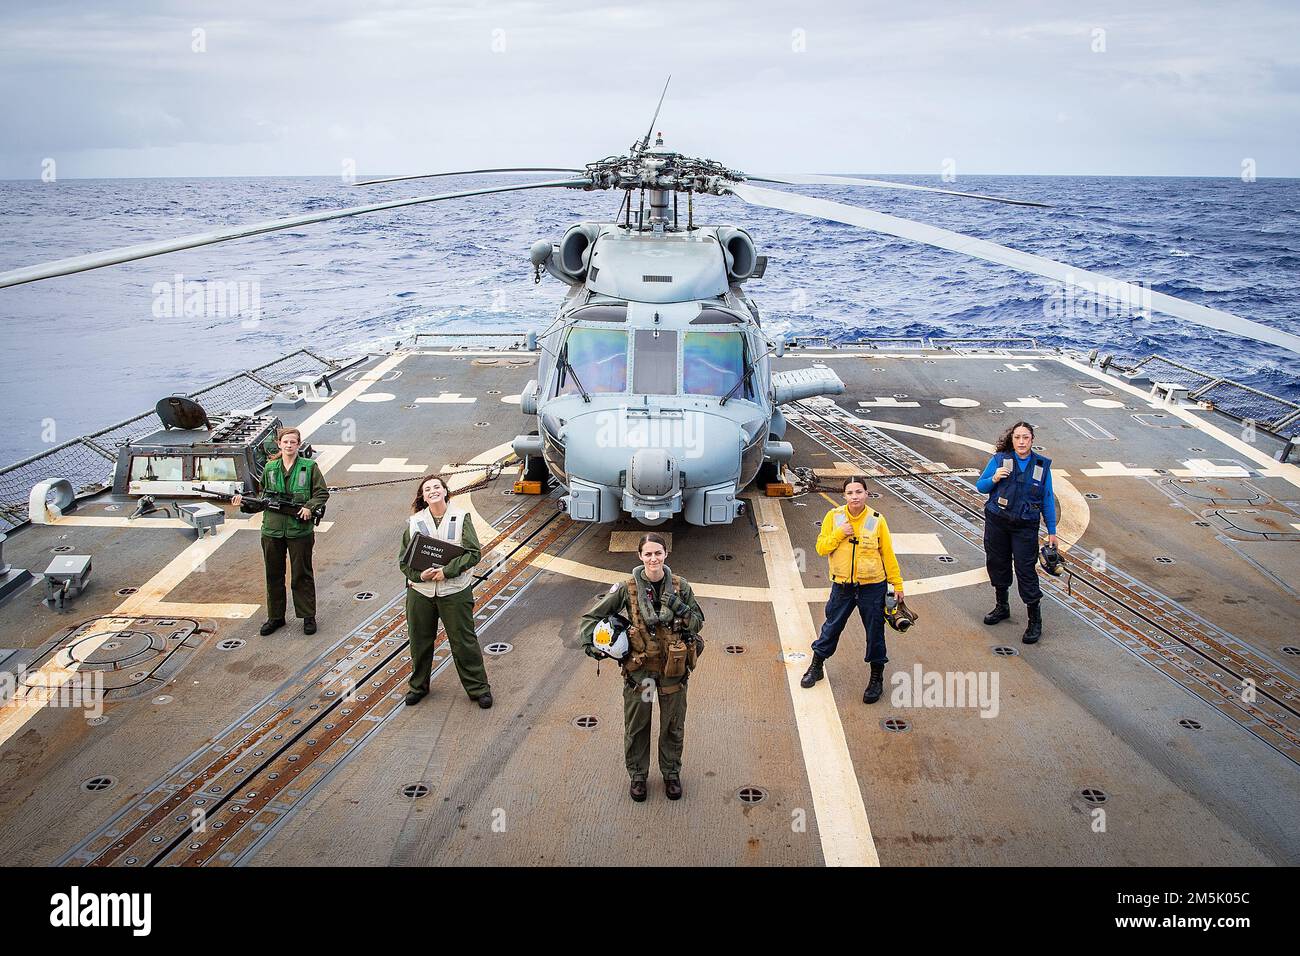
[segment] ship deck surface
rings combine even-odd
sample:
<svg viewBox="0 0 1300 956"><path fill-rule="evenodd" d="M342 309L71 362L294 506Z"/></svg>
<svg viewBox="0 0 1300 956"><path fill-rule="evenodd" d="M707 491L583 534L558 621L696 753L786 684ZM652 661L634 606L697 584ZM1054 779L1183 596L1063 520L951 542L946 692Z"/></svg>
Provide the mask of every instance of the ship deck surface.
<svg viewBox="0 0 1300 956"><path fill-rule="evenodd" d="M321 632L308 638L297 623L261 638L262 571L256 519L231 512L217 535L203 538L168 518L126 518L133 505L100 495L53 524L24 526L4 546L9 563L39 573L60 548L94 557L91 585L60 615L42 605L39 585L0 604L0 668L47 684L70 671L102 673L109 689L101 720L28 689L0 711L0 863L81 865L502 864L1238 864L1300 864L1300 688L1296 589L1300 587L1300 469L1271 460L1273 446L1210 412L1159 406L1141 389L1060 355L799 351L776 363L785 369L826 361L848 385L845 395L786 406L796 464L821 470L827 488L790 499L751 497L753 519L714 529L672 524L671 568L693 582L705 611L708 648L691 682L682 800L670 804L653 769L648 803L631 804L623 767L620 677L580 653L578 615L636 562L621 545L636 525L574 525L550 497L510 494L511 472L457 500L474 508L488 568L501 564L475 591L496 707L484 712L465 696L442 650L428 699L404 708L403 585L395 555L416 477L454 463L485 463L503 457L522 422L515 397L537 370L528 352L418 351L377 357L335 379L335 396L282 415L315 445L330 486L393 482L334 494L314 551ZM979 621L990 604L972 476L914 474L984 466L996 435L1019 416L1033 421L1053 467L1074 581L1044 578L1045 639L1032 648L1019 643L1025 612L1013 595L1013 621L989 629ZM886 698L862 704L864 635L855 619L815 690L797 686L828 590L826 562L815 554L816 525L839 496L835 475L874 469L870 504L888 517L919 623L905 636L890 631ZM990 706L908 706L888 679L923 672L997 679L996 714Z"/></svg>

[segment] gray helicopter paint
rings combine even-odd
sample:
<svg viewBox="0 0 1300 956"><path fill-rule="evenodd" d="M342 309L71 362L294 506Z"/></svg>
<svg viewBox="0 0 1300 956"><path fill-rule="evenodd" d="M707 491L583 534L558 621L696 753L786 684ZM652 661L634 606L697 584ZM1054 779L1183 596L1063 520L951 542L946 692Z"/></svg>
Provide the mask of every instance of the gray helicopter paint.
<svg viewBox="0 0 1300 956"><path fill-rule="evenodd" d="M630 231L613 224L582 223L568 230L560 244L536 243L531 261L571 286L552 331L538 339L541 351L535 401L521 402L521 411L535 406L538 437L520 435L513 444L518 454L536 456L541 448L552 473L566 485L565 507L575 520L610 522L629 514L645 525L658 525L675 515L700 525L728 523L744 513L739 494L754 479L762 463L789 460L790 447L778 440L785 427L776 407L780 400L843 392L843 384L830 369L805 369L799 375L781 374L775 388L768 353L776 348L759 327L756 308L739 287L744 278L727 272L732 262L716 239L717 233L734 227L700 227L688 234L671 231ZM559 395L560 358L570 333L583 329L613 329L627 333L625 390ZM685 335L692 333L741 334L753 377L724 403L721 396L684 393Z"/></svg>

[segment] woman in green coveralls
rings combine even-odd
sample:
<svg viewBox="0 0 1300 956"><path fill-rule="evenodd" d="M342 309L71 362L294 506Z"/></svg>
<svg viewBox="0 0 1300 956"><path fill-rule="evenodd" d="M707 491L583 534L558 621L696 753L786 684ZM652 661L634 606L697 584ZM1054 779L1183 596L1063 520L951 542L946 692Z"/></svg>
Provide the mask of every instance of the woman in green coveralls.
<svg viewBox="0 0 1300 956"><path fill-rule="evenodd" d="M412 668L409 689L405 697L406 705L415 705L428 693L436 635L440 619L445 629L459 677L466 693L484 709L492 707L493 700L475 630L472 570L481 558L480 544L470 515L449 503L452 495L441 476L431 475L421 479L403 536L398 565L407 579L406 608ZM445 566L416 572L405 561L407 549L415 532L458 545L465 553L454 558Z"/></svg>

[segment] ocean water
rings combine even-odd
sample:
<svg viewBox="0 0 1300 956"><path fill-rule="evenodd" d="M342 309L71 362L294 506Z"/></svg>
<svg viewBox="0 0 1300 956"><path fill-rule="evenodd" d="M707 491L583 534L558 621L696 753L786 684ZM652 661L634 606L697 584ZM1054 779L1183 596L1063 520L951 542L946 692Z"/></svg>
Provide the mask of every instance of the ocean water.
<svg viewBox="0 0 1300 956"><path fill-rule="evenodd" d="M166 394L186 392L304 345L338 356L391 344L416 332L541 329L555 313L564 289L549 277L534 285L527 249L538 237L556 240L573 221L613 218L619 193L537 190L430 204L284 231L0 291L0 465L144 410ZM1159 315L1148 317L1062 302L1059 286L1005 268L852 227L750 206L735 198L703 197L696 202L697 221L743 225L770 260L765 278L749 284L771 333L827 335L840 342L862 336L1011 335L1036 337L1040 343L1140 356L1155 352L1296 401L1300 396L1294 354ZM899 191L846 187L797 187L799 191L930 223L1063 261L1300 333L1300 180L963 176L952 188L1039 200L1053 208L1035 209ZM362 188L317 177L0 182L0 271L68 256L303 212L501 183L503 177L470 177ZM173 314L178 282L242 283L244 310L229 302L224 314ZM933 177L881 176L937 186Z"/></svg>

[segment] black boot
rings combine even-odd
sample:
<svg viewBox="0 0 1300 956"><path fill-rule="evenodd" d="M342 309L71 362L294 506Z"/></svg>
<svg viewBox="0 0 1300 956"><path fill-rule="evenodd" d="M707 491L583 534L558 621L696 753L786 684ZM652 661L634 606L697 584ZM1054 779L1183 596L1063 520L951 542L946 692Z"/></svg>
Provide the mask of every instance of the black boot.
<svg viewBox="0 0 1300 956"><path fill-rule="evenodd" d="M1036 644L1042 635L1042 620L1040 608L1040 603L1027 604L1028 620L1028 625L1022 639L1025 644Z"/></svg>
<svg viewBox="0 0 1300 956"><path fill-rule="evenodd" d="M985 615L983 622L987 625L994 625L1010 617L1008 598L1008 587L995 587L996 599L995 607Z"/></svg>
<svg viewBox="0 0 1300 956"><path fill-rule="evenodd" d="M812 662L807 670L801 679L800 684L802 688L811 688L824 677L824 665L825 659L818 655L814 651Z"/></svg>
<svg viewBox="0 0 1300 956"><path fill-rule="evenodd" d="M870 679L863 696L863 703L872 704L879 700L883 692L883 663L872 663Z"/></svg>

